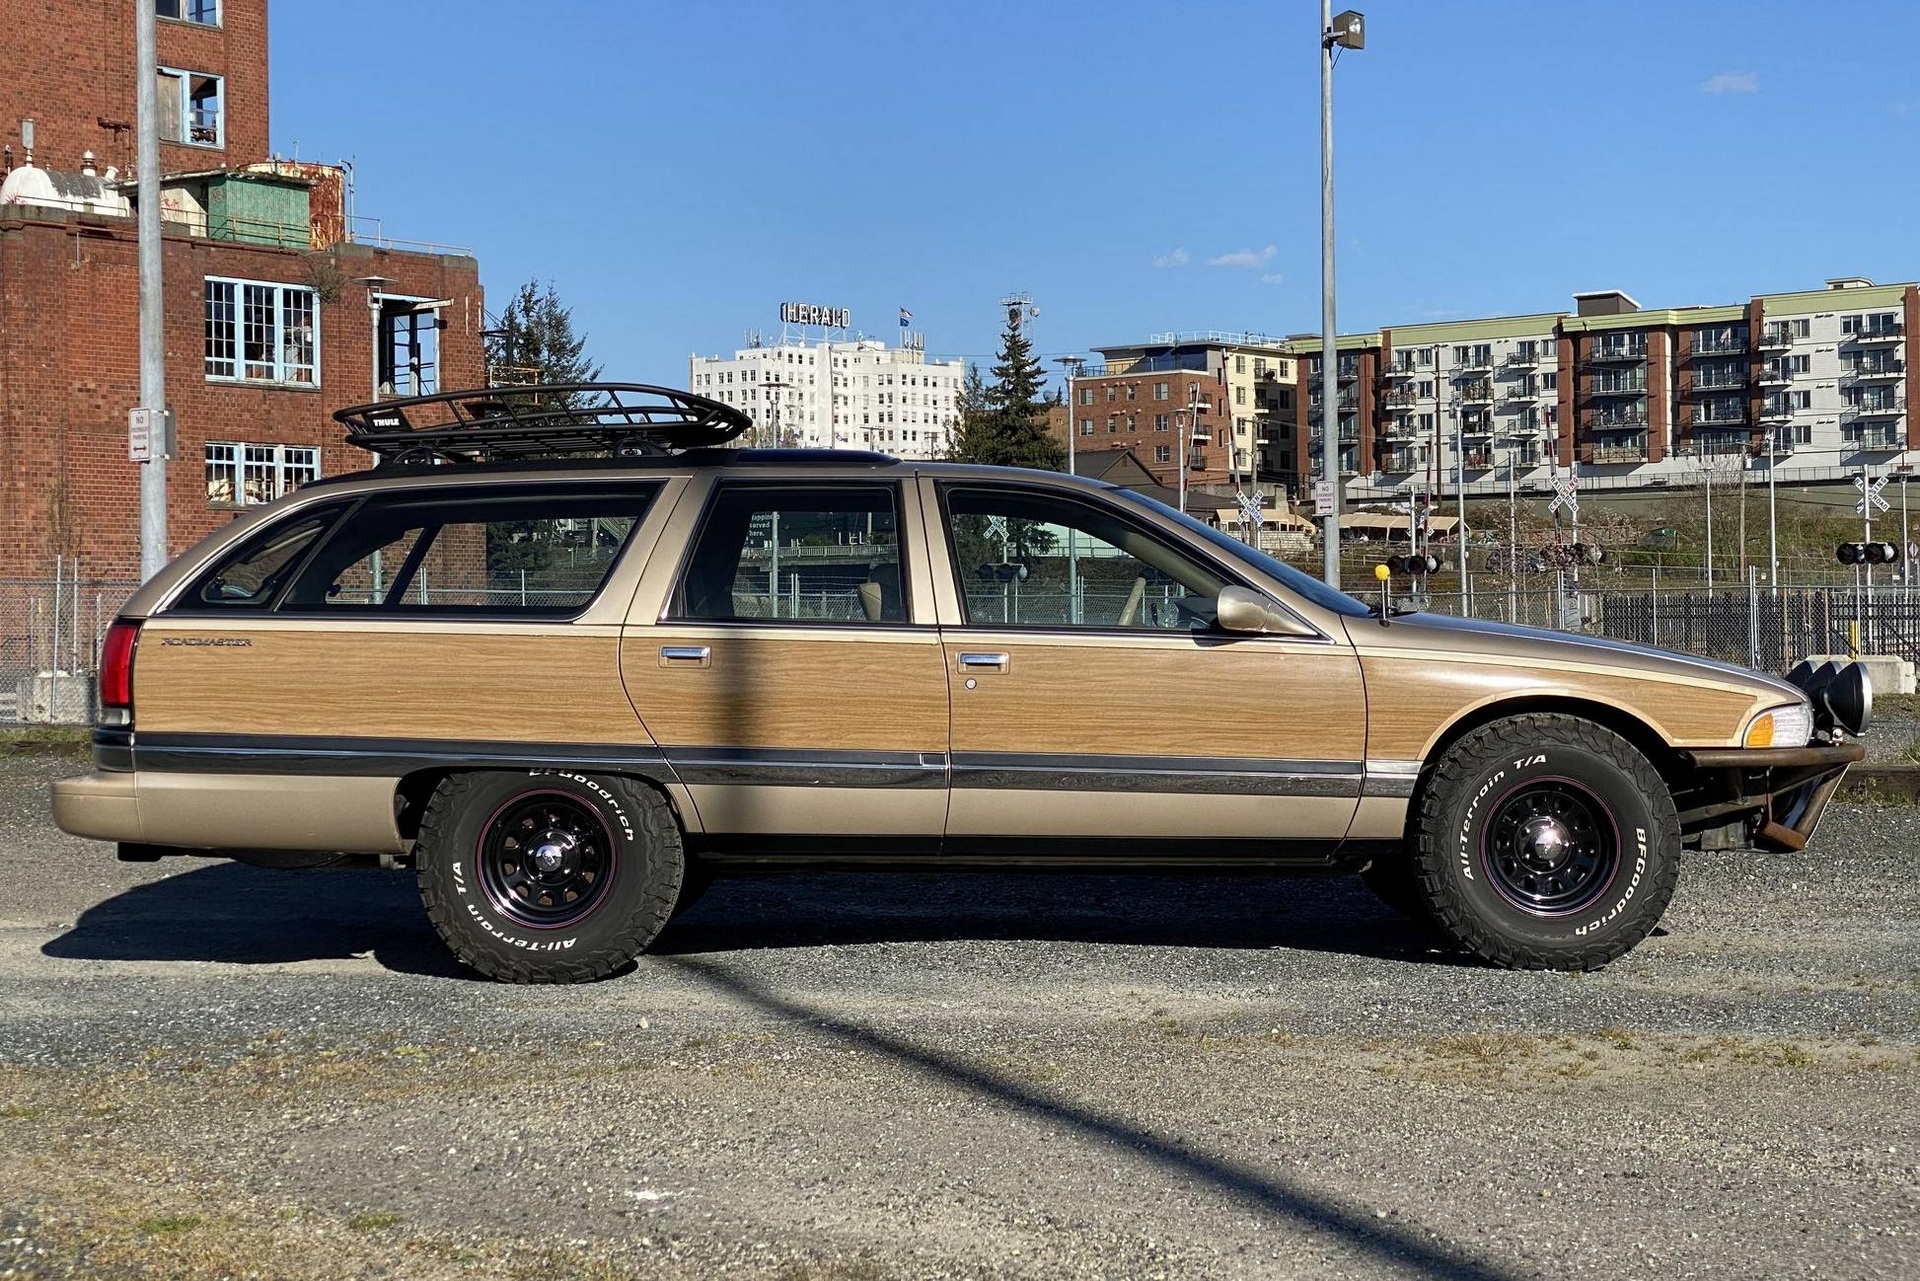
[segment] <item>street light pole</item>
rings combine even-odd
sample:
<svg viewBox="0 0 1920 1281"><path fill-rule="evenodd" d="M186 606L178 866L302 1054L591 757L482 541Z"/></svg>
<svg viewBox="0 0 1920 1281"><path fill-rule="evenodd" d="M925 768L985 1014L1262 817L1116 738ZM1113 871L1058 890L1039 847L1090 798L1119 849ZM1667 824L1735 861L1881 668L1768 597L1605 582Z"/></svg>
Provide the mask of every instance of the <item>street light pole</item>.
<svg viewBox="0 0 1920 1281"><path fill-rule="evenodd" d="M1076 446L1077 426L1075 420L1077 410L1074 397L1074 379L1086 362L1083 358L1072 356L1056 357L1056 362L1064 367L1066 378L1066 419L1068 466L1068 475L1076 474ZM1080 592L1077 560L1076 531L1070 524L1067 528L1068 618L1074 625L1081 622Z"/></svg>
<svg viewBox="0 0 1920 1281"><path fill-rule="evenodd" d="M1086 362L1085 358L1074 356L1055 357L1055 362L1063 367L1066 381L1065 400L1067 409L1066 422L1068 465L1067 471L1069 475L1075 474L1077 426L1075 420L1074 382Z"/></svg>
<svg viewBox="0 0 1920 1281"><path fill-rule="evenodd" d="M1337 427L1337 355L1335 305L1335 252L1333 190L1332 75L1336 48L1364 48L1364 19L1358 12L1344 11L1337 19L1330 16L1330 0L1322 0L1321 69L1322 339L1321 383L1322 387L1322 478L1333 498L1323 519L1323 577L1329 586L1340 587L1339 542L1340 475Z"/></svg>
<svg viewBox="0 0 1920 1281"><path fill-rule="evenodd" d="M136 3L136 119L139 358L139 406L158 429L149 428L149 454L140 464L139 532L141 575L144 582L163 568L167 560L167 486L166 457L170 441L165 426L165 383L161 205L155 4Z"/></svg>

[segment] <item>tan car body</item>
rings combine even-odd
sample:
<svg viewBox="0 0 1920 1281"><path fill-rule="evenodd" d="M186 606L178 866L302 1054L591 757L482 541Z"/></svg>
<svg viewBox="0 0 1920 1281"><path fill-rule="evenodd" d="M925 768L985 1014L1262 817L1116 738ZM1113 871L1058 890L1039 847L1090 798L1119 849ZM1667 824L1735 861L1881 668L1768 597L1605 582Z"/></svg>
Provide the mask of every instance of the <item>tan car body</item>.
<svg viewBox="0 0 1920 1281"><path fill-rule="evenodd" d="M1066 476L936 464L816 462L757 468L679 462L651 466L381 471L328 481L237 520L177 560L127 601L122 617L140 621L132 729L99 731L96 772L55 786L55 817L67 832L130 844L204 850L316 850L405 855L423 798L448 770L562 768L637 775L664 789L696 853L735 862L907 860L1113 863L1152 858L1225 865L1341 867L1402 838L1422 767L1466 728L1509 713L1556 708L1596 718L1636 742L1676 781L1738 748L1754 715L1804 698L1794 686L1743 669L1606 642L1437 617L1357 618L1326 609L1142 506L1125 513L1278 603L1292 623L1284 635L965 626L935 487L953 479L1043 487L1114 503L1107 486ZM184 587L217 555L265 524L312 505L391 486L450 491L512 479L556 486L630 478L661 487L597 597L573 620L245 617L169 612ZM715 484L749 474L752 480L898 482L909 623L664 622L686 547Z"/></svg>

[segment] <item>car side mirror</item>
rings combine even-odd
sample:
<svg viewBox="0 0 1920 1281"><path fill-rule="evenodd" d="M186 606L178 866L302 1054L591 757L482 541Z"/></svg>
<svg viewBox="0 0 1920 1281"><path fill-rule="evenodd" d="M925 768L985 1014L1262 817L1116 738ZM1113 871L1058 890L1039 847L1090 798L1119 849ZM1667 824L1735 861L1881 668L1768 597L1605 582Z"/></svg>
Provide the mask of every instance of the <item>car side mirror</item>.
<svg viewBox="0 0 1920 1281"><path fill-rule="evenodd" d="M1318 634L1304 622L1262 593L1241 585L1233 584L1223 587L1216 601L1217 624L1224 630L1237 633L1279 635L1308 637Z"/></svg>

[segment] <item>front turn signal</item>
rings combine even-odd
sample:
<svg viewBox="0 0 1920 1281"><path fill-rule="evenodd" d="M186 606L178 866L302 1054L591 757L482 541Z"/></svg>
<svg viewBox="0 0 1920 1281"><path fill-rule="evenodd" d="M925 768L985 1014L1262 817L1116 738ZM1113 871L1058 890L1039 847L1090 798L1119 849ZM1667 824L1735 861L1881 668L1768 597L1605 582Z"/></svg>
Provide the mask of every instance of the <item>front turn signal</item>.
<svg viewBox="0 0 1920 1281"><path fill-rule="evenodd" d="M1748 748L1764 748L1773 746L1775 733L1775 720L1772 712L1767 712L1755 717L1747 729L1744 740L1744 746Z"/></svg>

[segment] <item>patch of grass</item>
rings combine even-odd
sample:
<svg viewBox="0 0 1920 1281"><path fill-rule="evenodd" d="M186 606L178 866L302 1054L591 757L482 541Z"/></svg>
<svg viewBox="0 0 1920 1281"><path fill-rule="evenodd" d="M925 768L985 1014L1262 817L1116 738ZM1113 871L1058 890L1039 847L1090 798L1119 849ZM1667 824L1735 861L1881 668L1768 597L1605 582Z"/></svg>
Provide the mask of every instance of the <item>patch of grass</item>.
<svg viewBox="0 0 1920 1281"><path fill-rule="evenodd" d="M35 1106L19 1104L0 1105L0 1120L31 1120L39 1118L43 1113L43 1109Z"/></svg>
<svg viewBox="0 0 1920 1281"><path fill-rule="evenodd" d="M22 728L0 729L0 756L34 756L79 759L86 759L91 753L91 727L33 726Z"/></svg>
<svg viewBox="0 0 1920 1281"><path fill-rule="evenodd" d="M392 1211L365 1211L350 1216L347 1220L348 1229L361 1232L376 1232L389 1230L399 1225L403 1217Z"/></svg>
<svg viewBox="0 0 1920 1281"><path fill-rule="evenodd" d="M187 1232L200 1225L201 1220L198 1216L187 1214L178 1214L145 1219L140 1224L140 1230L147 1235L160 1236L177 1235Z"/></svg>

